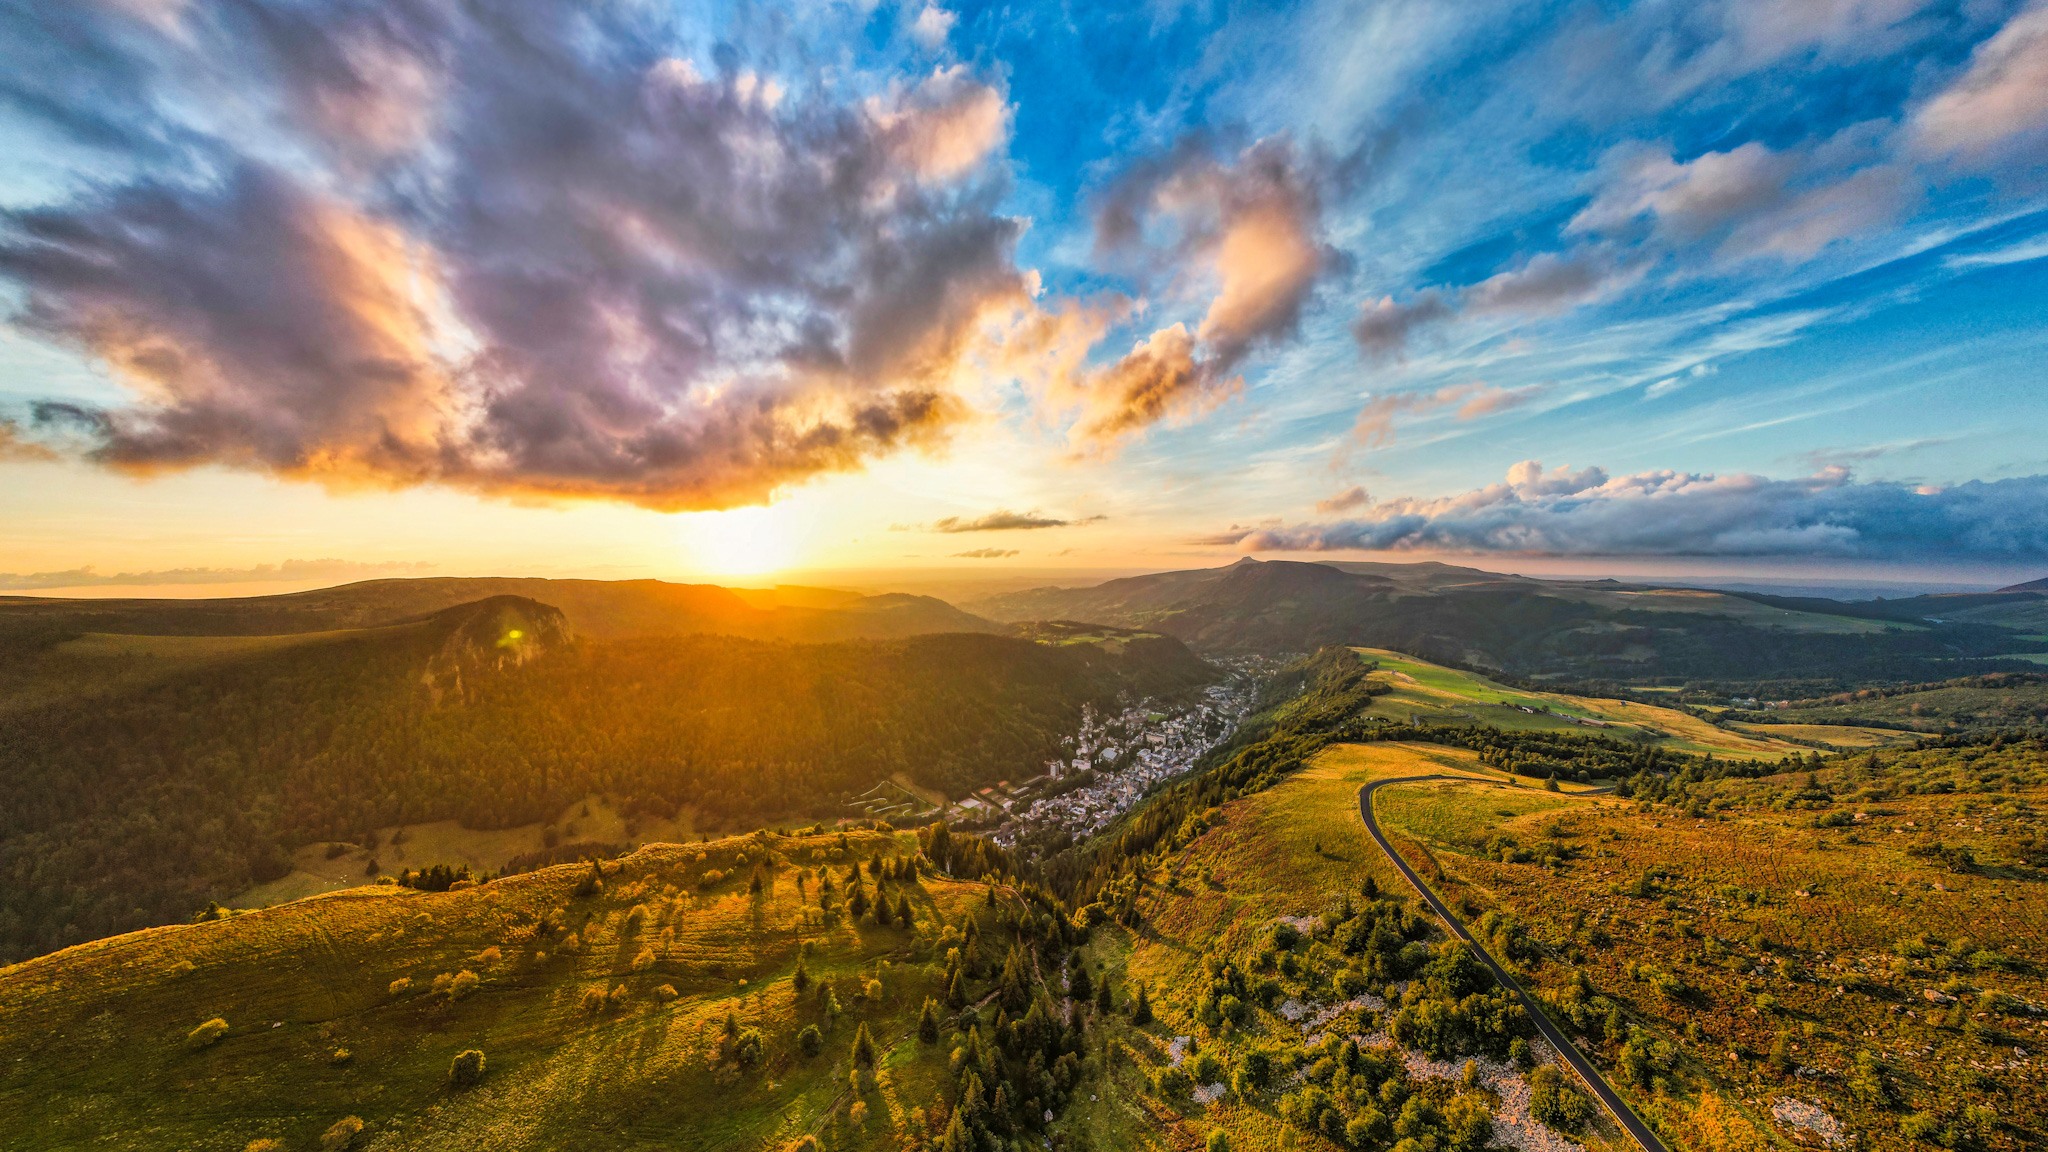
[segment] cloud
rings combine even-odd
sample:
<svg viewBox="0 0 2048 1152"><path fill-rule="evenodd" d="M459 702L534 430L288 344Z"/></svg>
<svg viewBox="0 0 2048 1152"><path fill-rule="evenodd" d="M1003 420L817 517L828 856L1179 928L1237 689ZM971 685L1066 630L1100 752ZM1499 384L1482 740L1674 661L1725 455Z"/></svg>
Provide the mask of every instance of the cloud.
<svg viewBox="0 0 2048 1152"><path fill-rule="evenodd" d="M1135 165L1102 196L1096 219L1097 253L1136 267L1143 276L1165 276L1185 288L1200 286L1210 296L1206 312L1191 332L1184 322L1158 328L1113 364L1077 381L1083 414L1074 431L1078 442L1104 452L1161 420L1190 419L1211 410L1243 388L1235 370L1254 348L1291 336L1317 279L1333 258L1319 237L1326 164L1317 156L1303 154L1287 136L1264 138L1230 157L1219 156L1208 139L1191 136L1166 156Z"/></svg>
<svg viewBox="0 0 2048 1152"><path fill-rule="evenodd" d="M1398 354L1404 349L1411 334L1415 329L1451 318L1456 312L1440 290L1424 289L1404 304L1395 302L1391 296L1366 302L1352 328L1354 338L1367 358L1379 358Z"/></svg>
<svg viewBox="0 0 2048 1152"><path fill-rule="evenodd" d="M1362 447L1375 447L1391 442L1398 419L1425 415L1455 406L1457 419L1469 420L1518 407L1539 396L1546 386L1532 385L1510 389L1474 382L1446 386L1431 392L1388 393L1372 397L1360 411L1351 434L1352 441Z"/></svg>
<svg viewBox="0 0 2048 1152"><path fill-rule="evenodd" d="M1952 443L1953 437L1928 437L1908 441L1864 446L1855 448L1823 448L1800 453L1796 457L1817 471L1873 460L1900 453Z"/></svg>
<svg viewBox="0 0 2048 1152"><path fill-rule="evenodd" d="M1936 489L1884 481L1857 482L1846 468L1832 467L1804 479L1776 480L1749 474L1724 475L1654 471L1612 478L1601 468L1545 470L1534 460L1511 467L1505 481L1441 499L1400 498L1375 504L1348 521L1233 533L1244 552L1361 550L1580 556L1797 556L1886 559L1917 557L2014 561L2048 559L2048 476L1972 482Z"/></svg>
<svg viewBox="0 0 2048 1152"><path fill-rule="evenodd" d="M1326 499L1316 502L1316 512L1327 515L1339 513L1370 504L1371 500L1369 493L1361 486L1353 486Z"/></svg>
<svg viewBox="0 0 2048 1152"><path fill-rule="evenodd" d="M1699 363L1682 373L1653 382L1645 388L1645 397L1651 399L1659 398L1677 391L1716 371L1713 365L1705 363Z"/></svg>
<svg viewBox="0 0 2048 1152"><path fill-rule="evenodd" d="M949 517L933 522L926 531L952 534L957 533L1002 530L1029 530L1072 526L1100 521L1107 518L1099 515L1078 519L1061 519L1041 516L1037 512L1019 513L1006 510L1000 510L975 518Z"/></svg>
<svg viewBox="0 0 2048 1152"><path fill-rule="evenodd" d="M41 444L22 439L18 425L11 421L0 418L0 463L53 462L60 458L55 451Z"/></svg>
<svg viewBox="0 0 2048 1152"><path fill-rule="evenodd" d="M26 78L53 128L125 156L154 175L87 184L47 206L0 217L0 274L22 301L17 326L97 359L134 392L132 404L68 414L97 439L90 458L134 472L217 464L346 487L442 484L499 496L617 499L657 509L707 509L762 502L782 487L944 439L971 411L961 393L1059 327L1056 313L1033 327L1035 280L1014 263L1025 222L1000 214L1010 108L1001 92L958 66L863 96L753 73L726 47L707 64L667 55L667 18L645 4L521 0L486 6L249 3L186 6L168 29L90 5L75 14L78 37L42 39L58 61ZM76 108L84 74L138 97ZM177 139L182 167L160 162L165 139ZM258 125L239 118L253 107L278 110ZM235 90L234 103L194 96Z"/></svg>
<svg viewBox="0 0 2048 1152"><path fill-rule="evenodd" d="M1019 554L1018 550L1012 549L1008 550L990 547L953 554L954 558L965 558L988 559L1005 558Z"/></svg>
<svg viewBox="0 0 2048 1152"><path fill-rule="evenodd" d="M945 44L957 20L956 14L936 5L926 4L910 25L909 31L913 39L928 49L936 49Z"/></svg>
<svg viewBox="0 0 2048 1152"><path fill-rule="evenodd" d="M1914 114L1907 130L1917 150L1933 156L1958 156L1970 162L2002 150L2016 138L2034 136L2048 126L2048 3L2036 3L2006 23L1996 34L1975 48L1967 72Z"/></svg>
<svg viewBox="0 0 2048 1152"><path fill-rule="evenodd" d="M1591 245L1566 253L1542 252L1517 266L1455 291L1431 287L1414 294L1406 303L1396 303L1391 296L1364 303L1351 331L1366 360L1377 361L1400 355L1414 331L1464 315L1479 317L1495 315L1545 316L1558 314L1608 295L1641 276L1641 264L1618 264L1606 250Z"/></svg>
<svg viewBox="0 0 2048 1152"><path fill-rule="evenodd" d="M188 568L104 574L89 566L71 570L24 574L0 574L0 589L19 590L107 586L198 585L268 582L336 581L423 576L435 566L430 563L387 562L368 563L331 559L288 560L276 565L260 565L249 568Z"/></svg>

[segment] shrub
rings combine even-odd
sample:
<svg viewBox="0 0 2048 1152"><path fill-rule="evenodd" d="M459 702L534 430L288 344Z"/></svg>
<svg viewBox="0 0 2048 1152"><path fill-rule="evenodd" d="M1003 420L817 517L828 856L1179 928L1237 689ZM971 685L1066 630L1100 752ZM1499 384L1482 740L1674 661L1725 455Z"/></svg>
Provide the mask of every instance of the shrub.
<svg viewBox="0 0 2048 1152"><path fill-rule="evenodd" d="M465 969L454 975L450 980L447 991L451 1000L461 1000L474 991L480 983L479 977L472 971Z"/></svg>
<svg viewBox="0 0 2048 1152"><path fill-rule="evenodd" d="M167 973L174 978L187 975L196 970L194 964L188 960L180 960L170 966Z"/></svg>
<svg viewBox="0 0 2048 1152"><path fill-rule="evenodd" d="M576 955L581 949L582 943L578 934L570 933L559 942L556 950L563 955Z"/></svg>
<svg viewBox="0 0 2048 1152"><path fill-rule="evenodd" d="M228 1030L229 1026L223 1018L215 1017L200 1024L188 1032L186 1039L188 1046L195 1048L207 1047L218 1041Z"/></svg>
<svg viewBox="0 0 2048 1152"><path fill-rule="evenodd" d="M678 998L679 994L672 984L663 984L654 989L654 995L656 999L664 1003L672 1001Z"/></svg>
<svg viewBox="0 0 2048 1152"><path fill-rule="evenodd" d="M451 1062L448 1079L451 1084L459 1088L466 1088L479 1082L484 1075L486 1062L484 1053L477 1049L468 1049L457 1054Z"/></svg>
<svg viewBox="0 0 2048 1152"><path fill-rule="evenodd" d="M1207 1139L1206 1146L1206 1152L1229 1152L1229 1141L1226 1132L1221 1129L1212 1129Z"/></svg>
<svg viewBox="0 0 2048 1152"><path fill-rule="evenodd" d="M340 1152L349 1147L364 1128L364 1122L358 1117L351 1115L339 1120L323 1133L320 1139L321 1152Z"/></svg>
<svg viewBox="0 0 2048 1152"><path fill-rule="evenodd" d="M270 1138L260 1138L251 1141L244 1147L243 1152L283 1152L285 1146L281 1141Z"/></svg>
<svg viewBox="0 0 2048 1152"><path fill-rule="evenodd" d="M736 1063L742 1067L750 1068L760 1063L764 1056L764 1043L762 1035L758 1029L749 1028L742 1031L734 1042L732 1056Z"/></svg>
<svg viewBox="0 0 2048 1152"><path fill-rule="evenodd" d="M1593 1105L1567 1079L1559 1069L1551 1065L1543 1065L1529 1072L1525 1078L1531 1090L1530 1113L1547 1126L1559 1132L1569 1134L1579 1132L1593 1117Z"/></svg>
<svg viewBox="0 0 2048 1152"><path fill-rule="evenodd" d="M797 1039L800 1052L804 1057L814 1057L822 1051L823 1043L822 1034L815 1025L808 1025L799 1032Z"/></svg>
<svg viewBox="0 0 2048 1152"><path fill-rule="evenodd" d="M494 965L502 961L502 951L496 946L491 946L480 952L476 958L477 963L487 965Z"/></svg>
<svg viewBox="0 0 2048 1152"><path fill-rule="evenodd" d="M643 972L653 967L656 961L655 955L651 949L643 949L635 957L631 964L631 969L636 972Z"/></svg>
<svg viewBox="0 0 2048 1152"><path fill-rule="evenodd" d="M603 1010L606 1002L606 998L604 990L597 988L588 988L583 993L580 1000L581 1009L586 1013L594 1014Z"/></svg>
<svg viewBox="0 0 2048 1152"><path fill-rule="evenodd" d="M335 1048L329 1058L330 1064L339 1065L346 1064L352 1060L352 1052L346 1048Z"/></svg>
<svg viewBox="0 0 2048 1152"><path fill-rule="evenodd" d="M868 1113L868 1107L864 1101L856 1100L849 1107L848 1118L850 1123L856 1127L864 1127Z"/></svg>
<svg viewBox="0 0 2048 1152"><path fill-rule="evenodd" d="M390 982L387 989L388 994L394 997L403 993L409 989L412 982L409 977L401 977Z"/></svg>

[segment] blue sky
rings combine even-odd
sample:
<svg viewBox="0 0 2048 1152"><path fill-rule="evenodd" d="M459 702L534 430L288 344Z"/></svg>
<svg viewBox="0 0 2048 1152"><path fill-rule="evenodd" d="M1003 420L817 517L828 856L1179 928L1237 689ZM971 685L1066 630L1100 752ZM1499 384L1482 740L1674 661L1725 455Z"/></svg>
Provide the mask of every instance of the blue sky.
<svg viewBox="0 0 2048 1152"><path fill-rule="evenodd" d="M1669 4L889 5L508 4L488 22L435 0L88 1L77 6L1 5L0 295L16 316L0 347L0 492L0 538L15 571L244 571L315 556L460 573L519 567L674 575L788 567L1098 568L1216 563L1241 554L1439 556L1522 571L1883 571L1995 582L2048 564L2048 4L1854 0ZM569 541L582 561L535 557L533 539ZM931 525L1003 522L968 539Z"/></svg>

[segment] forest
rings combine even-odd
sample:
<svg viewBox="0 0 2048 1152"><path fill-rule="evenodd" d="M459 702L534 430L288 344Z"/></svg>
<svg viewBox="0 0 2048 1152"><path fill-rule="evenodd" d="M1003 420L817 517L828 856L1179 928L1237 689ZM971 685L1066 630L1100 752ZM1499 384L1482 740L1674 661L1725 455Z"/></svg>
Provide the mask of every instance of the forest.
<svg viewBox="0 0 2048 1152"><path fill-rule="evenodd" d="M448 610L421 624L200 669L125 695L54 703L0 715L0 787L11 800L0 812L0 963L133 928L181 920L210 900L286 873L290 849L317 841L358 841L376 827L448 819L487 829L542 821L579 796L609 794L631 810L665 814L692 804L701 826L740 827L840 813L841 796L894 774L952 795L997 779L1038 775L1087 705L1106 706L1122 691L1156 696L1208 684L1216 673L1175 641L1154 638L1113 655L1090 645L1050 646L1001 635L949 634L811 645L704 635L600 642L562 638L515 660L473 637L479 626L502 627L506 603L521 605L535 635L561 614L533 602L502 596L486 621L474 605Z"/></svg>

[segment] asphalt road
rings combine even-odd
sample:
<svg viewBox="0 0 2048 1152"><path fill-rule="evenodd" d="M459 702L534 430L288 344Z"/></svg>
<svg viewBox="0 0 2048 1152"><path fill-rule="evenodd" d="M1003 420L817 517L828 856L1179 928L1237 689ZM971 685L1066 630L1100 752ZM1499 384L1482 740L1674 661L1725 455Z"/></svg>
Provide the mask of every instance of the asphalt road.
<svg viewBox="0 0 2048 1152"><path fill-rule="evenodd" d="M1545 1015L1538 1004L1470 932L1395 850L1379 826L1372 808L1372 793L1386 785L1448 780L1488 783L1473 777L1438 774L1382 780L1365 785L1359 792L1360 813L1367 829L1382 850L1451 930L1491 969L1499 981L1520 998L1528 1015L1542 1034L1590 1086L1614 1118L1648 1152L1669 1152L1665 1144L1626 1103L1600 1073Z"/></svg>

